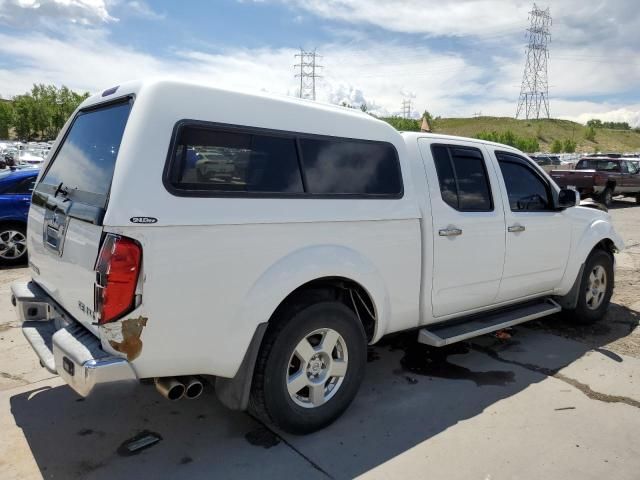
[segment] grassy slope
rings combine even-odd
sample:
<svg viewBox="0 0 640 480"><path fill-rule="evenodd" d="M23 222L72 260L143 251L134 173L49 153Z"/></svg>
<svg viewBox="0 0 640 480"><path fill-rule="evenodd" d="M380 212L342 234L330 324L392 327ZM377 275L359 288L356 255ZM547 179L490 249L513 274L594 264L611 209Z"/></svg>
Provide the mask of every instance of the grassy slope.
<svg viewBox="0 0 640 480"><path fill-rule="evenodd" d="M571 139L577 142L577 152L593 153L595 148L601 152L612 152L616 151L629 152L635 152L640 151L640 133L632 131L625 131L605 129L596 129L595 143L585 139L586 126L566 120L551 119L547 120L518 120L506 117L479 117L477 118L443 118L435 121L434 132L461 136L472 137L483 131L501 131L512 130L517 136L537 138L542 151L548 151L552 142L556 139L562 140Z"/></svg>

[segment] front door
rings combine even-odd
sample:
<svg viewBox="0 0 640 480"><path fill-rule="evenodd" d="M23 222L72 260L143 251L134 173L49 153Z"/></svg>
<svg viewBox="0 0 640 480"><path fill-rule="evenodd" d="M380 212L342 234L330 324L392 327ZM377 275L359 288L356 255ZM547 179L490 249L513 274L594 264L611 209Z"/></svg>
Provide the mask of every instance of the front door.
<svg viewBox="0 0 640 480"><path fill-rule="evenodd" d="M419 144L429 184L429 193L432 215L433 255L433 274L431 300L434 317L440 317L459 313L493 304L497 295L502 274L505 248L505 234L504 213L495 170L488 165L481 145L472 142L454 141L443 143L432 143L427 139L420 139Z"/></svg>
<svg viewBox="0 0 640 480"><path fill-rule="evenodd" d="M499 302L512 300L551 291L561 282L567 262L570 246L571 225L563 211L554 210L551 187L548 180L526 159L513 153L496 151L495 153L508 197L504 201L506 228L506 251L503 276L498 297Z"/></svg>

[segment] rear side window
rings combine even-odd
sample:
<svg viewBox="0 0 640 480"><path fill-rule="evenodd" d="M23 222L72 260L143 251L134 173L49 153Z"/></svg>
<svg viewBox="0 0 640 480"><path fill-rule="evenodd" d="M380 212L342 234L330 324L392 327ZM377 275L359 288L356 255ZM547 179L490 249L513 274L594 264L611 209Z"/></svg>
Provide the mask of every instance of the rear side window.
<svg viewBox="0 0 640 480"><path fill-rule="evenodd" d="M36 190L50 193L61 184L71 199L101 208L105 208L112 179L116 160L131 107L130 101L126 101L80 112L75 118L61 146Z"/></svg>
<svg viewBox="0 0 640 480"><path fill-rule="evenodd" d="M185 126L178 133L172 171L170 175L171 184L176 188L184 190L205 190L215 192L293 193L303 193L303 186L298 161L295 139L291 138L242 132Z"/></svg>
<svg viewBox="0 0 640 480"><path fill-rule="evenodd" d="M402 194L402 181L399 164L395 148L391 145L386 143L340 140L302 138L300 141L308 190L311 194L372 195L395 196Z"/></svg>
<svg viewBox="0 0 640 480"><path fill-rule="evenodd" d="M456 210L473 212L492 211L493 207L491 192L483 156L479 150L475 148L440 145L432 145L432 152L438 176L442 200Z"/></svg>
<svg viewBox="0 0 640 480"><path fill-rule="evenodd" d="M346 196L396 198L402 197L403 186L399 160L394 146L387 143L309 135L232 126L218 126L193 122L180 124L174 139L173 148L165 175L165 183L170 191L178 195L203 196L241 196L254 193L263 196L298 195L309 197L342 197Z"/></svg>

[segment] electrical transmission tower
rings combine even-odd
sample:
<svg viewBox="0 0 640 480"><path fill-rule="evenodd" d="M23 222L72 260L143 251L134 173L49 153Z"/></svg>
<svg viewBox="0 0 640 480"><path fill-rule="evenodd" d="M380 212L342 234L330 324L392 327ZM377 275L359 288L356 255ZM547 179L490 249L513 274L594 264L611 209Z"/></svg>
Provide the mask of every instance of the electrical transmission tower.
<svg viewBox="0 0 640 480"><path fill-rule="evenodd" d="M552 20L549 9L541 10L534 2L533 9L529 14L530 24L528 30L528 45L524 72L516 115L517 119L523 114L526 119L537 119L542 116L549 118L548 80L547 67L549 57L548 46L550 39L550 29Z"/></svg>
<svg viewBox="0 0 640 480"><path fill-rule="evenodd" d="M315 62L317 59L322 57L316 53L315 49L312 51L305 51L301 48L299 53L294 56L299 59L299 63L295 65L295 68L300 70L294 77L300 78L299 97L315 100L316 98L316 78L320 78L322 77L315 72L323 67Z"/></svg>
<svg viewBox="0 0 640 480"><path fill-rule="evenodd" d="M403 118L410 118L411 114L411 103L412 103L411 99L403 99L402 104L402 114Z"/></svg>

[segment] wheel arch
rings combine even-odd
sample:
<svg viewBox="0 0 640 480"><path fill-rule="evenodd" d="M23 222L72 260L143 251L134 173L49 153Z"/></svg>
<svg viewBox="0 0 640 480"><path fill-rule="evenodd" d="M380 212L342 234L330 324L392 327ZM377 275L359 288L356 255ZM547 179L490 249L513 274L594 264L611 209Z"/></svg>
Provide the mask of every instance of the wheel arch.
<svg viewBox="0 0 640 480"><path fill-rule="evenodd" d="M253 333L242 362L233 378L216 378L215 387L217 395L221 402L231 409L245 410L248 405L254 369L265 334L280 311L310 292L325 292L326 298L340 301L353 310L362 322L369 342L374 342L384 334L389 316L390 303L388 292L381 276L373 263L362 254L344 246L323 245L307 247L291 253L268 268L256 281L246 296L238 317L238 324L249 325Z"/></svg>
<svg viewBox="0 0 640 480"><path fill-rule="evenodd" d="M575 291L578 287L582 270L587 259L595 249L600 249L605 251L611 255L622 250L624 246L622 239L615 231L611 223L603 219L599 219L591 223L583 232L579 240L573 245L569 261L562 281L557 290L560 299L566 298L571 300Z"/></svg>

